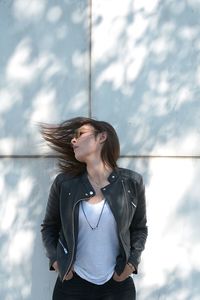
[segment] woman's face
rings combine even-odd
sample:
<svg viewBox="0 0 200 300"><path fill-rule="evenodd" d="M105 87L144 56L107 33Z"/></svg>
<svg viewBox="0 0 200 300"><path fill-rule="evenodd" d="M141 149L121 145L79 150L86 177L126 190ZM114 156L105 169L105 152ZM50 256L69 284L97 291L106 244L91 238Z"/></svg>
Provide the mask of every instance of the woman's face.
<svg viewBox="0 0 200 300"><path fill-rule="evenodd" d="M71 140L71 142L74 151L75 157L78 161L87 163L88 160L95 159L101 155L102 143L105 139L105 137L103 141L102 133L97 134L94 127L89 124L86 124L82 126L76 131L75 137Z"/></svg>

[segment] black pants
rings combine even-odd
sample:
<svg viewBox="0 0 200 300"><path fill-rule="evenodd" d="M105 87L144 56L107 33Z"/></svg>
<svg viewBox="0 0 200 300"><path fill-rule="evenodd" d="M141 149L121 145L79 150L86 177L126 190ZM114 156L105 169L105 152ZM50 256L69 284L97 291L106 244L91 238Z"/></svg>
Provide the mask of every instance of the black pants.
<svg viewBox="0 0 200 300"><path fill-rule="evenodd" d="M135 288L133 280L131 277L128 278L122 282L116 282L111 278L109 281L102 285L97 285L89 282L85 280L80 277L75 273L72 279L67 281L61 282L60 278L57 279L53 292L53 296L52 300L135 300Z"/></svg>

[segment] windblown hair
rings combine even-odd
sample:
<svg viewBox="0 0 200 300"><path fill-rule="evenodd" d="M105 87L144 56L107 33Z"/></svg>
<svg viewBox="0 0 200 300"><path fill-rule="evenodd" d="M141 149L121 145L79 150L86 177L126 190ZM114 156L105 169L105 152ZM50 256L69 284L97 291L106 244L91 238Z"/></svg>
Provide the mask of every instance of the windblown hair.
<svg viewBox="0 0 200 300"><path fill-rule="evenodd" d="M102 160L105 164L113 169L117 168L117 161L119 157L120 153L120 149L119 140L115 130L110 124L104 121L98 121L94 119L83 117L77 117L65 121L60 124L56 125L44 124L40 124L40 130L43 137L51 148L58 153L58 164L60 171L66 173L74 175L78 175L86 170L86 164L78 161L75 157L71 142L77 129L86 124L89 124L94 127L96 134L103 132L107 132L107 138L104 143L102 148L101 155Z"/></svg>

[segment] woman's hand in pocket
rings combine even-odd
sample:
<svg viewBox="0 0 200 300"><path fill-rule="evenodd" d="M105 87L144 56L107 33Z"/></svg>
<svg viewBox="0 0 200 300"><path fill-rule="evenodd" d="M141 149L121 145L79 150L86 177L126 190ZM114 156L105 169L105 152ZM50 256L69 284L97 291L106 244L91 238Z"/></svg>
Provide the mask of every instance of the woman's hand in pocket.
<svg viewBox="0 0 200 300"><path fill-rule="evenodd" d="M127 263L122 273L119 275L115 272L113 276L113 279L118 282L124 281L126 279L131 275L134 270L131 268L130 267Z"/></svg>
<svg viewBox="0 0 200 300"><path fill-rule="evenodd" d="M73 272L72 268L68 273L68 274L65 275L64 280L66 280L67 281L72 279L74 275Z"/></svg>
<svg viewBox="0 0 200 300"><path fill-rule="evenodd" d="M52 265L52 267L56 270L54 271L58 272L58 262L56 260Z"/></svg>

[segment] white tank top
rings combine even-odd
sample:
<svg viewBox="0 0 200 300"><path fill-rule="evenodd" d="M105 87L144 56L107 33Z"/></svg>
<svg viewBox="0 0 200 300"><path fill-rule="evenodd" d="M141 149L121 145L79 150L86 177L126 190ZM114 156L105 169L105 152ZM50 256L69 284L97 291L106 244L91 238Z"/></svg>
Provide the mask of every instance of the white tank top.
<svg viewBox="0 0 200 300"><path fill-rule="evenodd" d="M79 213L79 228L77 248L76 257L74 265L74 269L77 274L84 279L95 284L99 285L103 284L111 278L113 274L116 263L116 258L119 252L119 242L117 233L116 222L107 202L104 206L104 200L96 204L92 204L85 201L82 202L83 210L80 204ZM90 225L94 228L97 224L103 207L103 211L99 223L98 228L93 230L91 229ZM88 220L87 222L86 217Z"/></svg>

